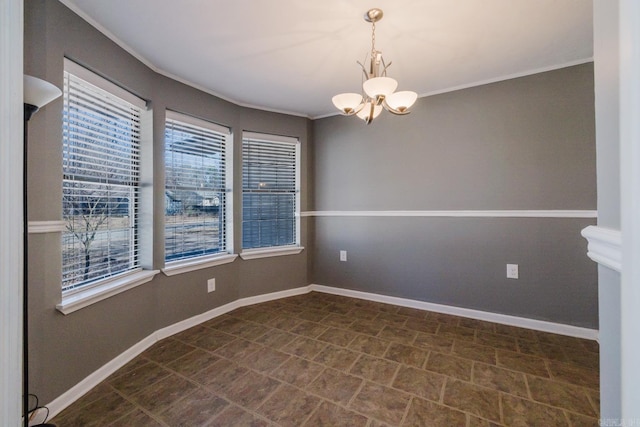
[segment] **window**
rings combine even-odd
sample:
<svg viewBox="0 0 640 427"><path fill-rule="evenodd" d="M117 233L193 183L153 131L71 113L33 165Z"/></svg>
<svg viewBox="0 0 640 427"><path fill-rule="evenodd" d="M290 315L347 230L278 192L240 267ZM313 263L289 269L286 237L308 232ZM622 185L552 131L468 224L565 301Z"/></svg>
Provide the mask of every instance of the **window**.
<svg viewBox="0 0 640 427"><path fill-rule="evenodd" d="M232 240L232 232L228 225L232 200L230 187L231 177L231 160L232 154L229 129L218 125L178 113L167 111L165 131L165 260L169 262L231 252Z"/></svg>
<svg viewBox="0 0 640 427"><path fill-rule="evenodd" d="M242 229L243 249L254 249L299 246L299 155L300 145L298 140L294 138L244 132L242 152L243 158Z"/></svg>
<svg viewBox="0 0 640 427"><path fill-rule="evenodd" d="M138 225L140 178L139 162L140 152L141 115L146 102L72 62L65 59L63 102L63 218L66 228L62 235L62 291L70 291L122 273L140 270Z"/></svg>

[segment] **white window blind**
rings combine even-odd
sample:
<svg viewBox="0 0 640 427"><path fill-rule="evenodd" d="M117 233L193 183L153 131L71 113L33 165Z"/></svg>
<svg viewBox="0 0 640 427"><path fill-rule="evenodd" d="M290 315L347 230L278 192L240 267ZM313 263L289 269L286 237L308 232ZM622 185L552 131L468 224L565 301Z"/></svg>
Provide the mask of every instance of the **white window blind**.
<svg viewBox="0 0 640 427"><path fill-rule="evenodd" d="M227 234L227 206L230 202L230 190L226 180L229 170L228 159L231 155L229 149L230 129L177 113L168 111L165 126L165 261L173 261L220 253L228 253Z"/></svg>
<svg viewBox="0 0 640 427"><path fill-rule="evenodd" d="M243 160L242 229L243 249L251 249L295 245L299 244L298 230L299 204L298 200L299 186L299 143L297 139L285 137L250 133L244 132L243 137L243 146L242 150Z"/></svg>
<svg viewBox="0 0 640 427"><path fill-rule="evenodd" d="M140 125L141 106L145 102L128 93L128 97L137 99L135 105L104 89L114 85L65 59L63 103L63 219L67 225L62 237L62 290L66 292L114 275L139 269L138 248L138 216ZM76 75L91 76L91 82Z"/></svg>

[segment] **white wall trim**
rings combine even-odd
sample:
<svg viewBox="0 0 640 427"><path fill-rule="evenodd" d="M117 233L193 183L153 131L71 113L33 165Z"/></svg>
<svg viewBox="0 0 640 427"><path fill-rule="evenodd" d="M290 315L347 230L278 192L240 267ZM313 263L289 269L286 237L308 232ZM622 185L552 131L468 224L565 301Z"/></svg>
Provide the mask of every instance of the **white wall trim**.
<svg viewBox="0 0 640 427"><path fill-rule="evenodd" d="M216 254L218 255L200 257L192 259L175 261L166 263L162 271L167 276L171 276L201 269L208 268L225 264L232 263L239 256L236 254Z"/></svg>
<svg viewBox="0 0 640 427"><path fill-rule="evenodd" d="M66 226L64 221L50 220L52 221L29 221L28 226L28 231L30 234L47 233L62 232L66 230Z"/></svg>
<svg viewBox="0 0 640 427"><path fill-rule="evenodd" d="M314 291L397 305L493 322L593 340L597 339L598 331L579 327L480 311L376 294L320 285L312 284L307 286L250 297L242 298L155 331L139 342L107 363L47 405L50 411L50 418L54 417L105 379L154 344L161 340L241 307L308 293Z"/></svg>
<svg viewBox="0 0 640 427"><path fill-rule="evenodd" d="M306 211L301 213L301 217L500 217L523 218L597 218L597 211L593 210L430 210L426 211L420 210L389 210L367 211L344 211L332 210L330 211Z"/></svg>
<svg viewBox="0 0 640 427"><path fill-rule="evenodd" d="M0 426L17 426L21 424L22 414L22 312L23 223L22 211L23 189L22 167L23 151L23 24L23 0L0 0L0 212L0 280Z"/></svg>
<svg viewBox="0 0 640 427"><path fill-rule="evenodd" d="M387 296L378 294L314 284L309 286L310 290L389 304L453 315L535 330L569 336L593 340L597 340L599 331L591 329L539 320L482 311L415 300L403 298Z"/></svg>
<svg viewBox="0 0 640 427"><path fill-rule="evenodd" d="M304 246L283 246L281 247L275 247L256 249L250 249L242 251L239 255L244 260L248 260L279 256L295 255L298 254L304 250Z"/></svg>
<svg viewBox="0 0 640 427"><path fill-rule="evenodd" d="M582 236L588 241L588 250L587 255L591 259L599 264L618 272L622 272L622 244L621 231L598 226L588 226L581 231Z"/></svg>

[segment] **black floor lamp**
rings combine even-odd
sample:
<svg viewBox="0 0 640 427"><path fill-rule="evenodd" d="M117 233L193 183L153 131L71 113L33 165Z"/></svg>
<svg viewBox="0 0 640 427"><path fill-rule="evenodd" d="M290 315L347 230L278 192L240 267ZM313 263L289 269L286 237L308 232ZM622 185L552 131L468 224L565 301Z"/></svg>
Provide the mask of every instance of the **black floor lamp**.
<svg viewBox="0 0 640 427"><path fill-rule="evenodd" d="M50 102L59 97L62 93L59 88L50 83L32 76L24 75L23 104L24 102L24 130L23 153L23 412L24 426L28 427L29 423L29 401L28 378L28 226L27 203L27 153L28 131L28 122L31 118L33 114ZM39 424L39 426L55 426L52 424Z"/></svg>

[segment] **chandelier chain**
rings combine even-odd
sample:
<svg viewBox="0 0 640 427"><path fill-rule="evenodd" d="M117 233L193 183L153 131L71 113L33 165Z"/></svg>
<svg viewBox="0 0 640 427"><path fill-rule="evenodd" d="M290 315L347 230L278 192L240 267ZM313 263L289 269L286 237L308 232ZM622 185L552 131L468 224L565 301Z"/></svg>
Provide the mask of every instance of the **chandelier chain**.
<svg viewBox="0 0 640 427"><path fill-rule="evenodd" d="M372 59L374 58L376 50L375 49L375 22L372 22Z"/></svg>

